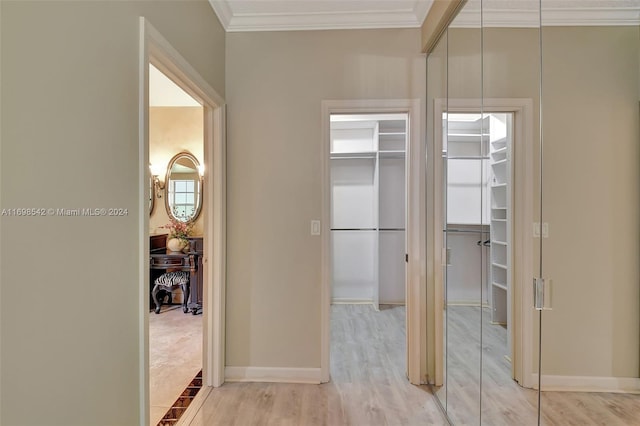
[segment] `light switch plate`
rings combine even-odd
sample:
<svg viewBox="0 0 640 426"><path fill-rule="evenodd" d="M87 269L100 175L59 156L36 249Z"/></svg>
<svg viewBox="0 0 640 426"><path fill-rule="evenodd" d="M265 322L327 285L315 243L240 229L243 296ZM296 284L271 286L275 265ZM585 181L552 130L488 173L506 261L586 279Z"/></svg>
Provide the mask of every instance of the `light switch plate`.
<svg viewBox="0 0 640 426"><path fill-rule="evenodd" d="M539 222L534 222L533 225L533 234L534 238L538 238L542 235L543 238L548 238L549 236L549 225L547 222L543 222L541 227Z"/></svg>
<svg viewBox="0 0 640 426"><path fill-rule="evenodd" d="M321 226L320 225L320 221L318 220L311 220L311 235L317 236L320 235Z"/></svg>

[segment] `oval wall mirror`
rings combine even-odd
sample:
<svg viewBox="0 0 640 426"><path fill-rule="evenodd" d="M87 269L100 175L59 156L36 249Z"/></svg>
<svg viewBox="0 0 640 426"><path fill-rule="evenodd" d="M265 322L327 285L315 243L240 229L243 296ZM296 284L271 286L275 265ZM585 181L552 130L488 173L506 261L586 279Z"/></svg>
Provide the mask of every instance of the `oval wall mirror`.
<svg viewBox="0 0 640 426"><path fill-rule="evenodd" d="M195 220L200 213L202 205L202 179L200 173L200 165L197 159L191 154L187 152L181 152L173 157L169 163L167 169L167 173L165 181L165 204L167 213L170 217L182 222L191 222Z"/></svg>
<svg viewBox="0 0 640 426"><path fill-rule="evenodd" d="M155 192L154 177L150 173L149 178L149 195L148 193L149 201L149 215L151 216L153 212L155 205Z"/></svg>

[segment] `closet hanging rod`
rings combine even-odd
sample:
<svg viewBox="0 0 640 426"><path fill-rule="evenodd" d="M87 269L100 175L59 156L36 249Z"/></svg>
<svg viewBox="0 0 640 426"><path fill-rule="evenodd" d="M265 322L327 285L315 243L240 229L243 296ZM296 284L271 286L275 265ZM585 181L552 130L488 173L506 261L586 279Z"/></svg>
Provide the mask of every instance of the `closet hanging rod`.
<svg viewBox="0 0 640 426"><path fill-rule="evenodd" d="M329 230L334 231L375 231L378 229L376 228L332 228Z"/></svg>
<svg viewBox="0 0 640 426"><path fill-rule="evenodd" d="M450 160L452 159L455 160L490 160L490 157L478 156L452 156L446 157L446 155L443 155L443 158L446 158Z"/></svg>
<svg viewBox="0 0 640 426"><path fill-rule="evenodd" d="M456 229L446 229L442 231L445 233L467 233L480 234L478 233L487 234L491 232L488 230L474 230Z"/></svg>

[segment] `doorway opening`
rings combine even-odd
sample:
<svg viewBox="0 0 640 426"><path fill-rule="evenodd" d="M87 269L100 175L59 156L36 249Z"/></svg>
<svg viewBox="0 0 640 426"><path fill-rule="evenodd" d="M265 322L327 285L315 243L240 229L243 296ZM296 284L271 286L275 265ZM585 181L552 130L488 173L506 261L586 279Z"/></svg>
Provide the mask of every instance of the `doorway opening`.
<svg viewBox="0 0 640 426"><path fill-rule="evenodd" d="M225 210L225 110L224 100L181 55L145 18L140 17L139 122L140 236L139 244L140 312L140 394L141 424L151 424L150 409L150 397L149 316L159 319L173 312L162 307L157 315L151 310L156 305L151 300L151 269L158 269L159 264L172 267L176 257L181 263L182 270L189 276L190 295L185 298L186 306L176 306L181 320L195 316L201 321L201 377L198 381L202 386L182 417L188 419L195 413L210 391L212 386L220 386L224 383L225 275ZM183 145L173 155L169 164L160 163L154 171L150 170L150 129L152 122L150 111L150 73L151 65L196 101L200 116L198 130L202 157L198 158ZM191 235L185 252L176 256L166 252L160 255L161 261L152 260L156 255L150 252L156 243L151 236L150 214L152 208L172 213L179 219L201 209L202 222L201 235ZM193 202L189 197L191 183L194 188L193 197L197 195L196 187L200 189L201 203ZM172 200L173 206L166 201Z"/></svg>
<svg viewBox="0 0 640 426"><path fill-rule="evenodd" d="M321 350L321 382L328 382L332 373L336 378L346 368L344 356L368 351L375 356L375 347L388 338L395 354L397 372L387 371L412 384L425 383L426 371L422 368L423 348L426 341L426 326L419 313L424 312L426 301L421 298L427 288L424 276L426 243L424 237L425 205L420 201L424 190L425 167L421 159L425 149L420 142L420 101L414 99L390 100L322 101L323 169L322 245ZM355 324L364 327L362 333L372 333L375 338L356 352L344 346L354 343ZM356 367L360 371L370 361L364 360ZM390 365L388 359L381 370Z"/></svg>
<svg viewBox="0 0 640 426"><path fill-rule="evenodd" d="M200 165L204 163L204 107L154 66L149 64L149 158L152 181L149 225L150 245L150 288L152 292L149 319L149 361L150 425L180 417L191 402L192 394L183 395L196 376L201 376L203 347L202 296L203 292L202 249L207 232L202 211L202 187L208 183L202 180ZM180 251L170 251L168 242L175 231L172 222L188 231L188 241L194 247L185 247ZM188 278L188 284L181 286L156 286L155 281L170 277ZM174 263L173 267L167 269L164 264L168 262Z"/></svg>
<svg viewBox="0 0 640 426"><path fill-rule="evenodd" d="M332 273L331 278L331 345L335 362L332 369L333 380L354 380L354 376L370 377L373 370L388 373L393 372L400 377L406 376L405 308L406 292L406 161L408 118L406 113L391 114L330 114L330 244ZM388 360L386 368L373 361L382 358ZM362 358L345 358L346 354L360 353Z"/></svg>

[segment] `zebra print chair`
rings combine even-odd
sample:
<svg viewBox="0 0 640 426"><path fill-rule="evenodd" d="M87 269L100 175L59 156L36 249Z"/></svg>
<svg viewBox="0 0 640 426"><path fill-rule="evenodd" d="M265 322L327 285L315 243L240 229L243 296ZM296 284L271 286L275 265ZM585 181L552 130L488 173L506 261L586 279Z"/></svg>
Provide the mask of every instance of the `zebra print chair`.
<svg viewBox="0 0 640 426"><path fill-rule="evenodd" d="M172 272L166 272L159 276L154 282L154 286L152 290L152 297L155 304L155 313L159 315L164 297L158 299L158 292L163 291L168 292L171 296L171 291L178 286L181 287L183 294L183 298L182 305L184 314L188 312L188 307L187 305L190 293L189 273L185 271L176 271Z"/></svg>

